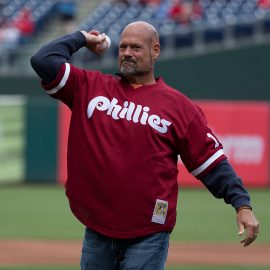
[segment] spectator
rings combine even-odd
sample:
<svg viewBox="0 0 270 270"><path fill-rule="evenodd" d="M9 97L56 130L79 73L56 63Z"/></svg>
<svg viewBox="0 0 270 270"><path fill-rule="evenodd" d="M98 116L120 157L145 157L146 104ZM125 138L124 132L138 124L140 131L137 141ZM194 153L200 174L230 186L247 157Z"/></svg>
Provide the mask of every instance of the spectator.
<svg viewBox="0 0 270 270"><path fill-rule="evenodd" d="M270 0L258 0L258 7L263 8L261 9L266 9L270 10Z"/></svg>
<svg viewBox="0 0 270 270"><path fill-rule="evenodd" d="M116 2L125 3L123 4L130 5L139 4L143 6L155 6L153 7L161 5L162 2L164 2L164 0L116 0Z"/></svg>
<svg viewBox="0 0 270 270"><path fill-rule="evenodd" d="M60 15L62 20L65 21L73 21L75 19L76 15L76 4L74 0L63 0L59 2L58 7L58 11Z"/></svg>
<svg viewBox="0 0 270 270"><path fill-rule="evenodd" d="M29 9L25 8L23 8L19 13L17 17L15 17L14 22L14 26L19 30L21 35L21 39L23 43L27 42L29 39L33 34L35 30L35 24L33 20L31 11Z"/></svg>
<svg viewBox="0 0 270 270"><path fill-rule="evenodd" d="M161 4L161 0L140 0L139 2L143 5L158 6Z"/></svg>
<svg viewBox="0 0 270 270"><path fill-rule="evenodd" d="M59 2L58 7L58 12L60 16L60 18L64 24L64 32L67 33L74 31L75 25L74 21L76 17L77 5L75 0L63 0Z"/></svg>
<svg viewBox="0 0 270 270"><path fill-rule="evenodd" d="M184 24L189 24L195 16L196 17L201 16L202 10L199 1L195 0L191 1L183 0L172 0L172 4L168 11L168 17L174 20L179 23Z"/></svg>
<svg viewBox="0 0 270 270"><path fill-rule="evenodd" d="M122 3L126 4L127 5L139 4L140 2L140 0L115 0L115 2Z"/></svg>
<svg viewBox="0 0 270 270"><path fill-rule="evenodd" d="M8 62L12 62L12 57L17 46L18 46L20 38L20 32L10 21L4 20L3 20L0 26L0 57L2 61L4 57Z"/></svg>
<svg viewBox="0 0 270 270"><path fill-rule="evenodd" d="M4 6L4 2L1 0L0 1L0 12L1 12Z"/></svg>

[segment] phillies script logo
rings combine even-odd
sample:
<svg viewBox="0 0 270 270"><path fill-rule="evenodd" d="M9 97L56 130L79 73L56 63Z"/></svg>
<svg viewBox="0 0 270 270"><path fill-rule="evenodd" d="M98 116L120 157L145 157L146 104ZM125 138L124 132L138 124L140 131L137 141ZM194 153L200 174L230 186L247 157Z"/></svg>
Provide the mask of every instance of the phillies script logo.
<svg viewBox="0 0 270 270"><path fill-rule="evenodd" d="M142 107L141 105L137 105L132 102L125 101L122 106L118 105L118 101L115 97L111 101L107 98L103 96L97 96L89 102L87 110L87 114L88 118L91 118L93 114L95 109L102 111L106 111L106 114L116 120L122 119L126 119L128 121L132 121L135 123L139 123L143 125L150 125L154 129L161 133L166 133L170 124L172 123L164 119L162 119L157 115L149 115L150 108L146 106Z"/></svg>

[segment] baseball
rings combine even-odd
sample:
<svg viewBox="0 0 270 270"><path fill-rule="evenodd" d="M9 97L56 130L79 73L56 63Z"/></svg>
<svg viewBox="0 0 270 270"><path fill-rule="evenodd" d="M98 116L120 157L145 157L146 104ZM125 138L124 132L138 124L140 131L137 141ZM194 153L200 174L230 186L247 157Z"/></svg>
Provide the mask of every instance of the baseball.
<svg viewBox="0 0 270 270"><path fill-rule="evenodd" d="M106 35L105 34L105 39L103 43L102 41L102 43L98 45L99 52L103 54L104 53L109 49L111 45L111 41L109 37Z"/></svg>

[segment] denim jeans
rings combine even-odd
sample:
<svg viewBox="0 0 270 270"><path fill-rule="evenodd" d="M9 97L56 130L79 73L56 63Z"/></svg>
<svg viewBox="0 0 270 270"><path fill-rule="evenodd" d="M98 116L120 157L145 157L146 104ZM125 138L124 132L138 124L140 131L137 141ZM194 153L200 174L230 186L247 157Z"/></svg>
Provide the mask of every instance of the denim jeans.
<svg viewBox="0 0 270 270"><path fill-rule="evenodd" d="M155 233L145 237L130 239L115 239L104 236L88 228L86 228L82 251L81 264L81 270L164 270L169 244L170 233L168 232Z"/></svg>

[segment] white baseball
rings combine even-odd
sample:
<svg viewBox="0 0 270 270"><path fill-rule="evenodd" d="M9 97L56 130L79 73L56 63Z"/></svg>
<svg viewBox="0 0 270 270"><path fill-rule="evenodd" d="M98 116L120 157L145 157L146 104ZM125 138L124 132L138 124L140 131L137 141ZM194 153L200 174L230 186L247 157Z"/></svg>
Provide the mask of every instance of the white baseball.
<svg viewBox="0 0 270 270"><path fill-rule="evenodd" d="M106 34L105 36L105 40L99 45L99 49L101 53L103 53L110 48L111 44L111 40L110 39Z"/></svg>

